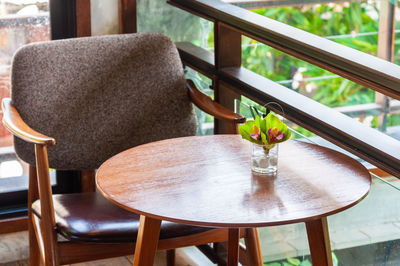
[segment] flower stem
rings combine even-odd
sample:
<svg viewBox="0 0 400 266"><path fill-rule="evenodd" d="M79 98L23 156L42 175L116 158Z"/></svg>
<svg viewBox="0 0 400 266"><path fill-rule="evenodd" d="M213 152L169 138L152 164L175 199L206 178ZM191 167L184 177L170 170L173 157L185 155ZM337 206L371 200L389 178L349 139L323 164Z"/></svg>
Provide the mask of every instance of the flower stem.
<svg viewBox="0 0 400 266"><path fill-rule="evenodd" d="M266 146L264 145L263 147L264 153L267 157L269 154L270 149L272 149L274 145L270 146Z"/></svg>

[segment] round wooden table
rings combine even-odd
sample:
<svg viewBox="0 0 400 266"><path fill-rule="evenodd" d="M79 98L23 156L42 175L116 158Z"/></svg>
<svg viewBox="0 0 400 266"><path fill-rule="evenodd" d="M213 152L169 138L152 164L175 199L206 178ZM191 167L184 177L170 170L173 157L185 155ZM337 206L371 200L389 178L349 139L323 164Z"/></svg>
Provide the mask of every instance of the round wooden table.
<svg viewBox="0 0 400 266"><path fill-rule="evenodd" d="M238 250L239 228L260 227L301 222L305 222L313 265L332 265L331 254L326 217L344 210L356 204L368 194L371 183L370 175L365 167L355 160L339 152L312 144L291 140L279 145L278 173L274 176L254 175L250 169L251 144L237 135L211 135L179 138L150 143L127 150L107 160L98 170L96 180L99 191L108 199L123 208L141 215L140 228L136 245L134 265L152 265L157 243L161 220L165 220L192 225L229 228L228 265L238 265Z"/></svg>

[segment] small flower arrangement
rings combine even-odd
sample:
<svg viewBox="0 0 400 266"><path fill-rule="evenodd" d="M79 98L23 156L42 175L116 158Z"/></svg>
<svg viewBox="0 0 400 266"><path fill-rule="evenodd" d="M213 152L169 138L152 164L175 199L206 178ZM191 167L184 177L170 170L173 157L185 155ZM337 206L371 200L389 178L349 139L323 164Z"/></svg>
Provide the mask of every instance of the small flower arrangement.
<svg viewBox="0 0 400 266"><path fill-rule="evenodd" d="M271 149L278 143L283 142L289 139L291 135L291 131L288 129L287 125L280 120L277 116L270 112L262 119L258 114L255 117L251 109L254 120L249 120L244 124L239 126L239 132L243 139L249 140L251 142L263 146L266 153Z"/></svg>

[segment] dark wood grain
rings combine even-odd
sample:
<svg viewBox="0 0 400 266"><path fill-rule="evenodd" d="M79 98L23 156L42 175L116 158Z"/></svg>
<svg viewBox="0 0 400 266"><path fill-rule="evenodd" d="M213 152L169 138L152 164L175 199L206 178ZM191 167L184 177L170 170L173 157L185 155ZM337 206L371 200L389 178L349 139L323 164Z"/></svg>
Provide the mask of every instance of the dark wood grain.
<svg viewBox="0 0 400 266"><path fill-rule="evenodd" d="M81 173L81 192L95 192L96 188L95 179L95 170L82 170Z"/></svg>
<svg viewBox="0 0 400 266"><path fill-rule="evenodd" d="M137 9L136 0L119 0L119 33L136 33L137 31Z"/></svg>
<svg viewBox="0 0 400 266"><path fill-rule="evenodd" d="M239 229L237 228L231 228L230 230L229 228L228 248L228 257L227 266L234 266L238 265L239 259Z"/></svg>
<svg viewBox="0 0 400 266"><path fill-rule="evenodd" d="M217 71L225 67L239 67L241 64L241 34L233 30L225 24L220 22L217 22L214 28L215 64ZM233 111L234 109L234 103L235 99L241 100L241 94L233 90L229 86L225 86L218 77L214 81L215 90L214 91L214 99L223 106ZM217 134L229 134L236 133L236 126L222 120L216 119L214 122L214 132Z"/></svg>
<svg viewBox="0 0 400 266"><path fill-rule="evenodd" d="M153 218L189 224L220 227L254 227L285 224L313 220L339 212L356 204L368 193L371 181L369 172L358 162L336 151L313 145L291 140L280 145L278 172L275 177L252 175L250 168L250 143L235 135L218 135L212 136L189 137L156 142L136 147L119 154L106 161L98 170L96 180L98 188L105 197L124 208Z"/></svg>
<svg viewBox="0 0 400 266"><path fill-rule="evenodd" d="M88 258L95 260L103 259L112 257L125 256L134 254L135 248L134 238L132 243L91 243L62 241L58 243L60 258L60 264L73 264L88 261ZM187 236L174 238L164 239L158 241L158 250L170 250L170 249L203 244L215 241L220 242L228 240L228 229L219 229L217 230L211 230L204 232ZM245 238L245 235L240 236Z"/></svg>
<svg viewBox="0 0 400 266"><path fill-rule="evenodd" d="M216 72L214 65L215 57L214 59L214 54L203 48L196 46L189 42L177 42L176 45L178 49L181 58L184 64L192 68L208 77L212 79L215 78Z"/></svg>
<svg viewBox="0 0 400 266"><path fill-rule="evenodd" d="M333 266L328 229L327 217L322 218L311 221L306 221L306 227L311 256L311 258L313 265L322 265Z"/></svg>
<svg viewBox="0 0 400 266"><path fill-rule="evenodd" d="M23 231L27 229L28 225L26 216L22 216L24 217L11 218L7 219L2 219L0 222L0 234L10 233L14 232Z"/></svg>
<svg viewBox="0 0 400 266"><path fill-rule="evenodd" d="M91 5L90 0L75 0L76 2L76 27L77 37L84 37L91 36Z"/></svg>
<svg viewBox="0 0 400 266"><path fill-rule="evenodd" d="M247 237L245 239L245 243L246 247L245 251L248 255L249 260L247 264L248 265L263 265L263 259L262 255L260 239L258 229L256 228L245 228Z"/></svg>

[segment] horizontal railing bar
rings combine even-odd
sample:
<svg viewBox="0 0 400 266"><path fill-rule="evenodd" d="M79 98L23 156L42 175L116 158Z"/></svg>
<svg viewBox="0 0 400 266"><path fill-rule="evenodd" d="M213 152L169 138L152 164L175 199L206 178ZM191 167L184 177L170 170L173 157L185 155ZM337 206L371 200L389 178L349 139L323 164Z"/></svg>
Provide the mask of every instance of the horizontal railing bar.
<svg viewBox="0 0 400 266"><path fill-rule="evenodd" d="M302 5L300 6L309 5L322 4L326 3L337 2L344 2L349 0L257 0L253 1L239 0L223 0L224 2L236 5L237 6L248 9L258 9L265 8L278 7L293 6Z"/></svg>
<svg viewBox="0 0 400 266"><path fill-rule="evenodd" d="M237 68L225 69L221 72L217 73L212 60L213 54L205 49L191 44L177 43L184 64L189 66L196 65L200 72L209 77L217 75L221 79L235 87L238 92L260 104L263 105L271 101L275 101L281 104L285 111L284 116L290 120L327 139L333 143L343 148L382 169L400 178L400 142L378 131L361 124L351 118L287 88L257 74L243 68ZM395 101L393 107L398 106L398 101ZM277 113L282 112L279 110L275 110Z"/></svg>
<svg viewBox="0 0 400 266"><path fill-rule="evenodd" d="M388 136L383 133L368 127L343 114L336 111L302 95L290 90L285 87L244 68L227 68L222 70L219 74L220 79L236 88L240 88L240 93L262 105L272 101L279 103L283 107L284 115L279 108L273 111L281 114L288 119L321 136L365 160L394 175L400 178L400 142Z"/></svg>
<svg viewBox="0 0 400 266"><path fill-rule="evenodd" d="M177 42L176 45L179 51L181 58L186 65L192 68L206 76L210 78L217 76L216 70L214 64L214 54L203 48L196 46L191 43L187 42ZM367 104L363 104L347 106L332 108L337 111L345 114L348 113L360 113L370 111L376 111L381 113L383 108L382 106L376 103L371 103ZM390 100L390 112L396 112L400 110L400 101L396 100ZM339 76L329 76L324 78L336 78ZM278 84L286 83L286 81L277 81Z"/></svg>
<svg viewBox="0 0 400 266"><path fill-rule="evenodd" d="M177 42L176 45L178 49L180 56L182 60L186 65L208 77L212 78L216 76L216 74L214 54L206 50L194 45L189 42Z"/></svg>
<svg viewBox="0 0 400 266"><path fill-rule="evenodd" d="M239 7L224 3L218 0L169 0L168 2L196 13L200 13L231 26L243 34L256 39L273 47L288 53L366 86L392 97L400 98L400 67L394 64L351 48L282 23L257 14Z"/></svg>
<svg viewBox="0 0 400 266"><path fill-rule="evenodd" d="M382 113L384 108L381 104L375 103L370 103L366 104L361 104L345 106L338 107L332 108L339 112L344 113L358 113L375 111L381 113ZM389 106L390 113L400 110L400 101L396 100L391 100L390 103L390 108Z"/></svg>

